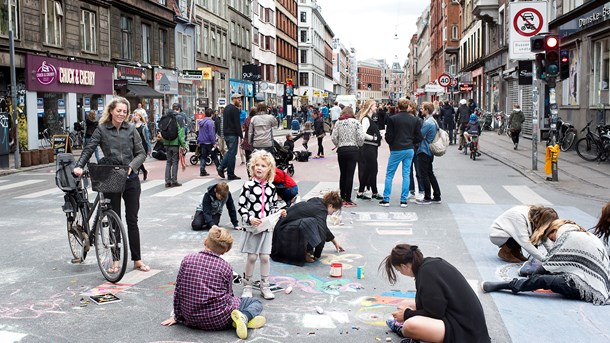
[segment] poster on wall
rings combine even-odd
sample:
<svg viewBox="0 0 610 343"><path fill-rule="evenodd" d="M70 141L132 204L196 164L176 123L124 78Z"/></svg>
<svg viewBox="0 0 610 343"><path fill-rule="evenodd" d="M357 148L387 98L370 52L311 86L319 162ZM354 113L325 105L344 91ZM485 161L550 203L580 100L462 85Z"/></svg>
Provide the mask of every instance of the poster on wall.
<svg viewBox="0 0 610 343"><path fill-rule="evenodd" d="M43 118L44 116L44 99L42 98L37 98L37 115L39 118Z"/></svg>
<svg viewBox="0 0 610 343"><path fill-rule="evenodd" d="M571 105L578 105L579 91L578 86L577 88L578 82L578 54L576 49L572 49L569 53L570 63L570 71L568 80L568 87L569 91L568 104Z"/></svg>
<svg viewBox="0 0 610 343"><path fill-rule="evenodd" d="M85 113L86 113L90 112L91 108L91 99L89 98L84 98L84 109Z"/></svg>
<svg viewBox="0 0 610 343"><path fill-rule="evenodd" d="M64 118L66 114L65 100L63 99L58 99L58 115L60 118Z"/></svg>
<svg viewBox="0 0 610 343"><path fill-rule="evenodd" d="M101 118L103 111L104 104L103 103L103 97L102 99L101 97L97 99L98 106L97 107L97 113L96 117L97 119Z"/></svg>

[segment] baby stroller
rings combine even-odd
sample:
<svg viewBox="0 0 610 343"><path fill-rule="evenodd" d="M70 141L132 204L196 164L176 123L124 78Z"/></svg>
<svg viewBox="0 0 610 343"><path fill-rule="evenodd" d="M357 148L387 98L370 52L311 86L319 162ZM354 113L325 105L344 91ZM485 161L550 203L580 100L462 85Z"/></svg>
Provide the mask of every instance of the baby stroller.
<svg viewBox="0 0 610 343"><path fill-rule="evenodd" d="M189 159L191 165L197 165L199 162L201 151L200 145L195 142L197 141L189 141L188 146L189 144L189 151L194 153ZM212 165L212 157L214 154L214 150L216 153L217 163L214 165L219 165L223 158L222 152L215 146L207 157L205 162L206 166Z"/></svg>
<svg viewBox="0 0 610 343"><path fill-rule="evenodd" d="M294 176L294 165L289 161L292 161L294 157L294 154L274 139L274 157L276 164L277 168L286 171L290 176Z"/></svg>

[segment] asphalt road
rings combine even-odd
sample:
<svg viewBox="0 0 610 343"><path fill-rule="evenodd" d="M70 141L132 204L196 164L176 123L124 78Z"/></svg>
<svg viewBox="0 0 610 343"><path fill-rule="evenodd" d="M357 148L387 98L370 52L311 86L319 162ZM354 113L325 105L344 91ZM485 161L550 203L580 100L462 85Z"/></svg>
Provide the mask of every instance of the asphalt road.
<svg viewBox="0 0 610 343"><path fill-rule="evenodd" d="M481 294L478 289L480 281L506 279L515 276L519 265L502 263L497 257L497 248L488 241L488 228L494 218L507 208L521 203L544 203L554 206L562 217L574 219L585 227L593 226L602 204L599 200L573 196L542 184L534 183L517 171L485 155L473 162L452 146L446 156L435 159L435 169L442 191L443 204L423 206L412 203L405 210L398 206L399 180L395 179L391 207L384 208L371 201L358 201L358 207L342 210L342 224L330 228L347 251L335 253L329 243L321 260L303 268L272 262L272 280L282 286L293 286L292 294L278 292L274 301L264 301L264 313L269 323L260 330L250 330L249 340L261 342L356 342L401 341L386 329L384 322L400 299L413 296L414 280L402 278L392 287L377 270L380 263L394 245L401 242L418 244L425 256L440 256L456 266L477 291L484 308L490 334L494 342L606 342L610 340L609 315L607 309L578 301L568 301L548 292L515 296L507 293ZM190 219L207 185L220 180L216 177L199 178L199 167L190 166L178 177L185 186L166 190L163 185L164 162L149 159L145 165L152 171L141 195L140 225L143 259L154 269L148 273L130 271L118 285L105 285L92 253L83 264L71 265L62 206L62 193L54 187L54 170L48 168L0 177L0 231L2 235L0 256L0 342L239 342L233 331L205 332L181 326L163 327L159 324L171 312L173 285L181 259L186 255L200 250L206 233L190 231ZM338 187L338 166L327 136L325 159L294 164L301 196L307 198ZM106 288L116 293L122 302L100 306L86 302L86 294ZM243 273L245 257L236 248L225 255L237 273ZM388 152L385 143L380 149L378 183L383 183ZM343 278L330 278L330 262L343 263ZM229 186L235 196L239 191L242 181L232 181ZM364 267L365 279L356 279L356 266ZM238 166L237 175L245 176L244 166ZM241 232L234 232L237 248L241 237ZM235 294L241 294L242 285L234 285ZM230 224L226 214L220 224ZM315 307L325 310L320 315Z"/></svg>

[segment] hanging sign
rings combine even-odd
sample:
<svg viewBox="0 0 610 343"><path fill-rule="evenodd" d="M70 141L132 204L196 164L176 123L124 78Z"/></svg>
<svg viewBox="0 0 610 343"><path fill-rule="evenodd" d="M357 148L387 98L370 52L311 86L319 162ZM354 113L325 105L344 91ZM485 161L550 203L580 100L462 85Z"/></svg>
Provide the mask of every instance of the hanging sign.
<svg viewBox="0 0 610 343"><path fill-rule="evenodd" d="M541 32L548 32L547 1L532 2L528 1L526 2L511 2L509 6L509 59L516 60L533 60L535 57L531 50L529 38Z"/></svg>

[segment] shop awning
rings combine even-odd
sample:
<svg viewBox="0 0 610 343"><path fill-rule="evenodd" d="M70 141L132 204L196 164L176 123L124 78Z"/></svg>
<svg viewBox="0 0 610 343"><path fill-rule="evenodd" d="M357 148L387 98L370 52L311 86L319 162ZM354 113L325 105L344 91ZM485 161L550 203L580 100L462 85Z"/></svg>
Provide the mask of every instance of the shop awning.
<svg viewBox="0 0 610 343"><path fill-rule="evenodd" d="M156 90L145 85L127 84L127 88L131 94L132 93L137 96L144 98L163 98L164 94L156 91Z"/></svg>

